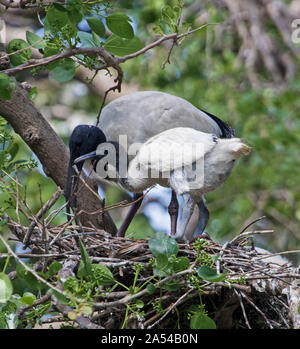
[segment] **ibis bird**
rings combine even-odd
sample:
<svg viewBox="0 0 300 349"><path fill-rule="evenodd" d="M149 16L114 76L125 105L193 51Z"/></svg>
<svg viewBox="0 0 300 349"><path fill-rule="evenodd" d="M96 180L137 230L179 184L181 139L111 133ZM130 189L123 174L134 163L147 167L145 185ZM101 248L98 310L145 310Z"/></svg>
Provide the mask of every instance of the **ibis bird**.
<svg viewBox="0 0 300 349"><path fill-rule="evenodd" d="M215 135L202 132L191 128L178 127L161 132L142 144L133 158L127 163L128 157L122 158L120 143L114 142L100 143L94 145L97 149L76 159L74 164L79 164L88 160L94 160L93 165L96 177L99 181L106 180L116 182L129 192L140 193L155 184L170 187L177 195L182 195L184 202L181 219L174 237L179 241L186 241L185 230L196 203L203 213L203 194L214 190L222 184L230 174L236 160L243 155L248 155L252 149L239 138L221 139ZM201 216L194 234L194 239L202 233L207 223L208 215ZM128 171L122 175L120 169L123 161L126 165Z"/></svg>
<svg viewBox="0 0 300 349"><path fill-rule="evenodd" d="M234 136L234 132L232 128L216 116L197 108L184 99L167 93L155 91L141 91L122 96L113 101L104 107L101 114L100 127L108 140L114 142L119 142L120 135L125 135L128 148L134 143L144 143L150 138L168 129L179 127L187 127L207 133L215 134L219 138L230 138ZM70 138L70 161L68 175L66 195L68 201L70 197L71 179L74 175L73 166L75 158L85 153L78 154L79 150L85 147L84 143L93 136L95 131L93 127L85 125L79 125L74 130ZM177 225L178 207L178 203L175 191L172 190L171 200L168 209L171 219L171 234L175 234ZM131 220L134 216L143 200L134 200L137 202L132 205L128 214L119 230L118 235L123 236ZM209 213L204 200L200 212L200 216L205 217L207 222ZM136 199L141 198L142 193L138 193L133 197ZM95 136L95 143L97 143L96 139L104 135ZM128 154L129 160L133 157Z"/></svg>

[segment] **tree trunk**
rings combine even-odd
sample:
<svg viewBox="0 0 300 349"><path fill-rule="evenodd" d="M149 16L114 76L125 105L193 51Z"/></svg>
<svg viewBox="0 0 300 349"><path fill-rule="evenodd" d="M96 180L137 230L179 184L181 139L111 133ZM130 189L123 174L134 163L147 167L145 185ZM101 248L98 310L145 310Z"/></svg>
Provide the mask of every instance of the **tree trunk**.
<svg viewBox="0 0 300 349"><path fill-rule="evenodd" d="M0 100L0 115L7 120L14 130L27 144L36 155L42 164L45 174L51 178L60 188L65 189L69 159L69 151L63 141L55 132L47 121L36 108L30 99L26 90L18 83L13 92L10 100ZM81 223L85 226L93 226L106 231L114 235L116 232L116 228L109 214L107 213L93 215L84 213L79 216ZM87 212L94 212L103 207L103 203L101 199L92 194L85 186L80 192L77 203L78 207L78 213L81 209ZM93 180L87 179L89 186L97 192L97 183Z"/></svg>

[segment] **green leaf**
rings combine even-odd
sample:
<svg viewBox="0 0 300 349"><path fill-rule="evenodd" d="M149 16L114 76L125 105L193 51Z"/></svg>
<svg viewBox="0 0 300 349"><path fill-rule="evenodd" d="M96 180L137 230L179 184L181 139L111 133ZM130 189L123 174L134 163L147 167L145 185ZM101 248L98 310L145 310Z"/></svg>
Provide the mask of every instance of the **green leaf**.
<svg viewBox="0 0 300 349"><path fill-rule="evenodd" d="M79 306L78 310L83 314L87 316L91 315L93 313L93 309L92 306L84 305L80 305L82 306Z"/></svg>
<svg viewBox="0 0 300 349"><path fill-rule="evenodd" d="M156 288L153 283L149 283L146 288L148 294L153 295L156 290Z"/></svg>
<svg viewBox="0 0 300 349"><path fill-rule="evenodd" d="M178 291L178 290L182 285L182 284L172 281L168 281L170 282L166 282L163 286L163 288L169 291L174 292Z"/></svg>
<svg viewBox="0 0 300 349"><path fill-rule="evenodd" d="M216 329L216 325L214 321L209 317L205 314L201 312L198 312L191 317L190 324L190 328L193 329Z"/></svg>
<svg viewBox="0 0 300 349"><path fill-rule="evenodd" d="M38 49L42 49L46 47L46 42L39 36L29 31L26 31L26 39L29 44L33 47Z"/></svg>
<svg viewBox="0 0 300 349"><path fill-rule="evenodd" d="M18 278L25 280L25 281L31 289L36 290L41 290L45 288L47 286L36 278L31 272L27 270L19 263L18 263L16 267L16 271Z"/></svg>
<svg viewBox="0 0 300 349"><path fill-rule="evenodd" d="M134 38L129 40L127 39L122 38L116 35L112 34L106 41L103 47L117 56L122 56L130 54L135 52L143 48L143 44L139 38L135 36Z"/></svg>
<svg viewBox="0 0 300 349"><path fill-rule="evenodd" d="M128 22L132 20L126 15L122 13L115 13L106 17L106 23L111 32L120 37L128 39L132 39L134 36L134 32L132 27L130 23Z"/></svg>
<svg viewBox="0 0 300 349"><path fill-rule="evenodd" d="M3 273L0 273L0 303L6 303L10 298L13 292L13 287L11 281L7 275Z"/></svg>
<svg viewBox="0 0 300 349"><path fill-rule="evenodd" d="M68 13L64 7L65 6L63 6L59 4L54 4L47 9L47 12L45 20L44 25L45 30L49 30L50 31L55 32L62 29L65 25L70 24L71 24L68 14Z"/></svg>
<svg viewBox="0 0 300 349"><path fill-rule="evenodd" d="M21 298L20 299L21 302L27 305L28 305L32 306L34 303L36 299L36 296L30 292L25 292Z"/></svg>
<svg viewBox="0 0 300 349"><path fill-rule="evenodd" d="M96 279L97 283L100 285L107 286L115 283L115 281L113 275L109 269L105 266L101 264L92 264L92 270L94 279Z"/></svg>
<svg viewBox="0 0 300 349"><path fill-rule="evenodd" d="M51 294L55 294L54 295L60 303L64 304L68 304L69 302L68 298L67 298L61 293L53 289L51 289L47 292L53 293Z"/></svg>
<svg viewBox="0 0 300 349"><path fill-rule="evenodd" d="M144 302L142 300L138 299L136 301L136 306L139 310L140 309L144 307Z"/></svg>
<svg viewBox="0 0 300 349"><path fill-rule="evenodd" d="M87 276L93 275L92 274L92 265L88 254L81 240L82 239L78 239L78 241L80 249L81 255L81 259L83 263L85 272Z"/></svg>
<svg viewBox="0 0 300 349"><path fill-rule="evenodd" d="M10 54L17 51L21 51L10 56L9 57L12 65L17 66L27 62L30 59L32 52L30 48L28 43L25 40L21 39L14 39L10 41L8 45L7 52Z"/></svg>
<svg viewBox="0 0 300 349"><path fill-rule="evenodd" d="M216 282L223 281L226 277L227 273L217 274L215 270L205 265L203 266L201 266L197 271L198 275L203 279L212 282Z"/></svg>
<svg viewBox="0 0 300 349"><path fill-rule="evenodd" d="M75 62L70 58L66 58L64 59L59 61L59 63L51 70L51 74L54 79L59 82L64 82L69 81L74 77L75 73Z"/></svg>
<svg viewBox="0 0 300 349"><path fill-rule="evenodd" d="M81 22L83 18L82 9L80 6L75 6L73 7L68 7L68 16L72 24L75 25Z"/></svg>
<svg viewBox="0 0 300 349"><path fill-rule="evenodd" d="M161 11L164 17L165 16L166 16L170 18L174 18L174 13L172 9L169 5L167 5L163 7Z"/></svg>
<svg viewBox="0 0 300 349"><path fill-rule="evenodd" d="M56 10L63 12L67 12L67 10L63 5L58 3L54 3L53 5Z"/></svg>
<svg viewBox="0 0 300 349"><path fill-rule="evenodd" d="M184 270L188 269L190 265L190 260L186 257L178 257L180 258L176 258L176 259L173 263L172 268L175 273L177 273Z"/></svg>
<svg viewBox="0 0 300 349"><path fill-rule="evenodd" d="M0 99L7 100L8 100L11 98L11 94L13 90L15 87L15 83L13 79L6 74L2 73L0 73Z"/></svg>
<svg viewBox="0 0 300 349"><path fill-rule="evenodd" d="M32 87L29 92L29 96L31 100L32 98L32 100L37 97L38 92L37 91L37 87Z"/></svg>
<svg viewBox="0 0 300 349"><path fill-rule="evenodd" d="M176 241L174 238L170 237L163 233L156 233L155 237L149 239L149 247L153 255L156 257L160 254L164 254L168 257L172 255L177 255L178 251L178 246Z"/></svg>
<svg viewBox="0 0 300 349"><path fill-rule="evenodd" d="M14 143L10 145L7 150L9 153L11 157L11 159L12 161L15 157L19 149L19 147L18 143Z"/></svg>
<svg viewBox="0 0 300 349"><path fill-rule="evenodd" d="M92 32L92 37L94 42L97 47L100 47L102 45L100 37L94 32Z"/></svg>
<svg viewBox="0 0 300 349"><path fill-rule="evenodd" d="M167 267L169 263L168 256L164 254L161 254L161 253L157 255L156 258L157 265L156 266L157 268L162 270L166 268Z"/></svg>
<svg viewBox="0 0 300 349"><path fill-rule="evenodd" d="M96 42L95 42L92 34L91 33L87 33L82 31L78 31L77 37L80 39L80 43L81 43L80 47L84 48L89 47L96 47L98 46Z"/></svg>
<svg viewBox="0 0 300 349"><path fill-rule="evenodd" d="M86 19L88 23L88 24L92 30L94 32L101 37L103 37L105 34L105 27L101 19L96 17L90 17Z"/></svg>
<svg viewBox="0 0 300 349"><path fill-rule="evenodd" d="M49 267L49 269L47 273L49 277L53 276L58 273L61 268L62 268L62 264L56 261L54 261Z"/></svg>

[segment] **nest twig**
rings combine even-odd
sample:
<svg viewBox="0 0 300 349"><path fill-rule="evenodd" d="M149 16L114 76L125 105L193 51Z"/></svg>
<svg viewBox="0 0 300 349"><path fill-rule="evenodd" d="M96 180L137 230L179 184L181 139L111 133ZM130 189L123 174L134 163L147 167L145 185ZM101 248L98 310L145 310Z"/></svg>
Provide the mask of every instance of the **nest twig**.
<svg viewBox="0 0 300 349"><path fill-rule="evenodd" d="M291 265L288 261L267 252L245 245L253 235L268 233L271 231L243 231L235 238L223 246L209 239L203 243L200 250L193 244L179 244L178 256L190 259L190 265L188 269L160 278L154 278L153 283L160 291L150 295L145 287L136 293L116 287L112 292L105 292L100 296L93 300L93 314L89 316L80 315L74 320L80 328L120 328L123 323L127 305L139 299L144 304L142 317L133 313L127 317L126 326L133 328L176 328L178 320L187 326L187 310L192 305L199 304L199 294L209 316L214 319L218 328L300 328L298 310L300 301L298 284L300 277L299 270ZM9 252L15 259L32 258L37 261L33 273L39 271L39 263L47 267L54 261L60 261L63 265L60 275L62 280L74 274L81 258L80 250L75 239L80 237L88 253L92 263L101 264L109 268L117 281L128 286L132 284L136 263L143 266L136 281L138 286L153 277L153 267L149 262L153 257L148 244L148 240L137 240L126 238L114 237L104 231L65 223L59 226L54 226L51 219L53 211L46 218L42 218L41 211L35 216L30 218L31 213L27 212L31 222L28 227L22 225L20 219L14 220L6 216L7 223L14 237L10 240L24 241L30 231L29 247L31 252L17 253L8 248ZM217 261L212 265L218 273L227 273L226 280L215 282L199 280L197 285L191 282L191 276L195 274L202 262L201 258L217 257ZM60 319L66 318L72 308L62 304L52 295L54 308L61 314ZM177 291L168 291L162 286L174 280L183 284ZM42 208L49 207L58 199L57 192L49 200ZM154 307L160 302L160 310ZM60 286L54 285L55 291ZM55 215L60 210L56 208ZM11 277L17 277L12 272ZM43 216L47 215L44 209Z"/></svg>

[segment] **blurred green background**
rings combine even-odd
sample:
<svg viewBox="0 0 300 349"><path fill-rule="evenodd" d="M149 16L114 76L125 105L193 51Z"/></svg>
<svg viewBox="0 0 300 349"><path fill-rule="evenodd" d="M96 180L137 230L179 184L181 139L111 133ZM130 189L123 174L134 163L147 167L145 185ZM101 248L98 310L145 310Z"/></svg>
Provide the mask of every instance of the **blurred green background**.
<svg viewBox="0 0 300 349"><path fill-rule="evenodd" d="M262 215L267 217L247 229L272 229L273 233L256 238L256 243L272 251L294 250L300 247L300 197L299 188L300 168L299 164L300 126L299 70L300 44L292 41L292 19L300 17L299 1L279 1L279 23L273 8L267 8L263 1L186 1L183 10L183 18L194 28L208 22L220 24L210 26L191 35L172 51L169 64L162 69L170 48L169 42L121 65L125 75L122 94L140 90L154 90L167 92L182 97L196 106L220 117L234 128L237 136L243 138L253 149L252 154L238 163L223 186L206 196L207 204L211 214L207 232L220 243L238 234L248 224ZM86 71L81 70L71 82L60 84L52 79L43 71L28 81L38 89L38 94L34 101L36 105L66 143L73 128L80 123L94 123L101 104L103 93L114 81L104 74L99 74L92 85L85 82ZM173 5L174 1L151 0L133 1L113 1L115 7L127 13L133 20L135 31L145 44L154 41L153 24L160 20L163 4ZM169 223L167 211L170 193L166 190L148 198L130 228L129 233L137 232L136 237L142 237L156 230L167 230ZM40 205L39 183L41 185L43 202L47 200L56 188L52 180L46 177L40 166L32 171L24 170L19 173L19 179L27 189L26 196L33 212L39 211ZM20 36L28 29L38 32L42 29L36 18L17 13L4 16L8 35ZM129 198L128 194L114 186L105 186L106 204L110 205ZM17 137L20 148L17 158L29 158L32 154L25 144ZM118 225L125 216L125 210L115 209L110 212ZM0 204L13 216L14 210L8 208L6 195L0 194ZM65 219L63 215L56 219L56 224L64 223ZM297 255L290 255L292 261L299 262ZM80 30L87 30L86 22L82 22ZM117 92L108 96L110 100L118 97ZM22 74L19 79L28 80L28 75ZM56 207L65 203L62 197Z"/></svg>

